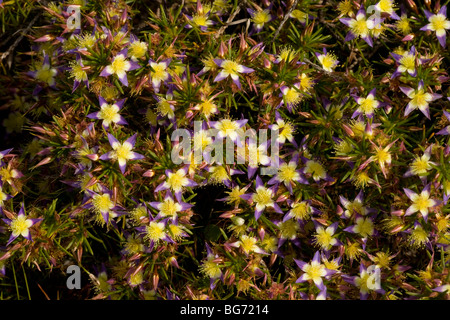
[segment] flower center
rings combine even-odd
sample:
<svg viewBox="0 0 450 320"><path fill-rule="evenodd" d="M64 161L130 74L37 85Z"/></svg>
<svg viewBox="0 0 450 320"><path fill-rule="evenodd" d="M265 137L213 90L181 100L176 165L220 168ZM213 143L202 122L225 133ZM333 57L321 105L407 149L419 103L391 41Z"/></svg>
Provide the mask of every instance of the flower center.
<svg viewBox="0 0 450 320"><path fill-rule="evenodd" d="M295 18L299 20L300 22L304 22L306 20L307 16L307 14L306 13L296 9L292 11L291 15Z"/></svg>
<svg viewBox="0 0 450 320"><path fill-rule="evenodd" d="M28 219L27 220L25 216L21 215L16 218L17 219L12 220L11 225L11 229L14 236L17 236L25 232L31 225L31 220Z"/></svg>
<svg viewBox="0 0 450 320"><path fill-rule="evenodd" d="M278 176L279 178L282 182L289 182L293 180L298 177L298 173L296 171L295 164L294 166L290 165L282 164L279 170Z"/></svg>
<svg viewBox="0 0 450 320"><path fill-rule="evenodd" d="M227 74L237 74L238 66L239 66L236 62L228 60L227 60L222 63L222 67Z"/></svg>
<svg viewBox="0 0 450 320"><path fill-rule="evenodd" d="M228 197L229 201L228 201L229 203L240 202L241 198L239 197L245 193L245 190L240 190L239 186L236 186L238 187L234 187L229 193L228 191L229 196Z"/></svg>
<svg viewBox="0 0 450 320"><path fill-rule="evenodd" d="M336 64L336 58L332 55L328 54L324 56L322 62L323 68L327 71L332 71L332 70Z"/></svg>
<svg viewBox="0 0 450 320"><path fill-rule="evenodd" d="M222 274L219 265L212 260L207 260L200 266L200 270L209 277L215 279L215 278L219 278Z"/></svg>
<svg viewBox="0 0 450 320"><path fill-rule="evenodd" d="M407 53L401 58L399 62L403 66L408 70L414 70L415 66L415 56L411 54Z"/></svg>
<svg viewBox="0 0 450 320"><path fill-rule="evenodd" d="M248 253L249 252L253 250L257 241L257 239L256 238L243 235L241 238L240 245L244 251Z"/></svg>
<svg viewBox="0 0 450 320"><path fill-rule="evenodd" d="M111 201L110 196L109 194L103 194L101 195L94 195L92 201L92 203L96 211L101 213L102 212L107 212L113 208L115 204Z"/></svg>
<svg viewBox="0 0 450 320"><path fill-rule="evenodd" d="M381 150L377 151L375 156L377 160L381 163L384 163L390 160L391 156L389 152L383 149L379 149Z"/></svg>
<svg viewBox="0 0 450 320"><path fill-rule="evenodd" d="M324 276L325 272L325 266L321 264L312 262L311 264L307 264L305 267L305 272L311 280L312 279L316 279L321 277Z"/></svg>
<svg viewBox="0 0 450 320"><path fill-rule="evenodd" d="M125 143L117 147L114 154L117 159L122 160L126 160L131 158L131 145L127 143Z"/></svg>
<svg viewBox="0 0 450 320"><path fill-rule="evenodd" d="M78 81L86 81L88 78L86 72L81 68L83 68L81 65L77 64L72 64L71 77L73 77Z"/></svg>
<svg viewBox="0 0 450 320"><path fill-rule="evenodd" d="M183 233L183 229L181 226L173 224L170 224L169 227L169 232L172 238L176 241L180 240L183 236L184 232Z"/></svg>
<svg viewBox="0 0 450 320"><path fill-rule="evenodd" d="M158 223L154 221L152 221L147 227L147 237L151 240L155 242L156 242L164 238L165 234L164 229L164 224L160 222L161 223Z"/></svg>
<svg viewBox="0 0 450 320"><path fill-rule="evenodd" d="M365 237L369 235L372 235L373 231L373 223L370 219L360 218L357 222L357 224L355 228L355 232L360 234L363 237Z"/></svg>
<svg viewBox="0 0 450 320"><path fill-rule="evenodd" d="M378 4L381 12L392 13L393 9L392 0L381 0Z"/></svg>
<svg viewBox="0 0 450 320"><path fill-rule="evenodd" d="M269 206L273 204L273 202L272 198L273 194L271 190L263 187L261 187L256 190L256 194L254 194L253 199L255 202L262 206Z"/></svg>
<svg viewBox="0 0 450 320"><path fill-rule="evenodd" d="M113 120L115 120L118 114L118 109L116 105L111 105L107 104L102 107L100 113L99 112L99 117L106 122L110 123L111 122L116 122Z"/></svg>
<svg viewBox="0 0 450 320"><path fill-rule="evenodd" d="M198 26L207 26L207 17L204 15L194 15L192 19L192 22Z"/></svg>
<svg viewBox="0 0 450 320"><path fill-rule="evenodd" d="M296 204L295 204L293 208L291 210L291 214L296 220L300 219L304 220L305 219L309 216L310 210L309 204L306 202L301 202Z"/></svg>
<svg viewBox="0 0 450 320"><path fill-rule="evenodd" d="M163 63L157 63L159 64L152 65L153 70L155 70L152 73L152 78L159 81L165 80L167 76L166 67Z"/></svg>
<svg viewBox="0 0 450 320"><path fill-rule="evenodd" d="M308 173L312 174L313 178L318 179L316 178L321 178L325 177L326 173L326 172L323 166L319 163L315 161L308 161L307 166L306 164L305 172Z"/></svg>
<svg viewBox="0 0 450 320"><path fill-rule="evenodd" d="M12 177L12 172L6 168L1 168L0 171L0 176L4 179L2 180L7 181L11 179Z"/></svg>
<svg viewBox="0 0 450 320"><path fill-rule="evenodd" d="M253 22L258 25L261 25L268 22L270 19L269 13L265 10L264 11L260 11L256 12L252 19Z"/></svg>
<svg viewBox="0 0 450 320"><path fill-rule="evenodd" d="M430 207L430 203L429 196L428 194L421 193L417 199L416 199L415 203L420 212L428 209Z"/></svg>
<svg viewBox="0 0 450 320"><path fill-rule="evenodd" d="M422 174L427 172L427 170L431 169L431 167L428 160L420 158L414 161L412 165L413 172L416 174Z"/></svg>
<svg viewBox="0 0 450 320"><path fill-rule="evenodd" d="M446 18L444 15L440 14L437 14L429 18L429 20L431 25L430 27L432 31L434 31L445 30L446 24Z"/></svg>
<svg viewBox="0 0 450 320"><path fill-rule="evenodd" d="M355 212L360 215L366 213L364 212L363 211L363 206L361 202L355 201L347 204L346 208L349 212L351 217L351 215Z"/></svg>
<svg viewBox="0 0 450 320"><path fill-rule="evenodd" d="M297 90L293 88L289 88L284 95L284 98L287 104L291 104L294 105L301 101L301 94Z"/></svg>
<svg viewBox="0 0 450 320"><path fill-rule="evenodd" d="M139 58L145 55L145 54L147 50L147 43L138 41L136 41L130 44L130 50L131 56L136 57L134 58Z"/></svg>
<svg viewBox="0 0 450 320"><path fill-rule="evenodd" d="M297 230L299 229L297 222L291 219L281 223L279 226L281 234L281 237L285 239L295 239L297 234Z"/></svg>
<svg viewBox="0 0 450 320"><path fill-rule="evenodd" d="M225 119L220 122L220 126L219 127L222 132L227 133L228 130L235 131L238 127L237 123L234 121L227 119Z"/></svg>
<svg viewBox="0 0 450 320"><path fill-rule="evenodd" d="M292 61L295 55L295 51L289 48L284 48L280 53L279 57L283 60L288 62Z"/></svg>
<svg viewBox="0 0 450 320"><path fill-rule="evenodd" d="M332 235L331 235L322 228L323 229L318 230L317 235L316 233L315 238L316 242L324 248L328 248L331 244L332 239L333 239Z"/></svg>
<svg viewBox="0 0 450 320"><path fill-rule="evenodd" d="M426 231L421 227L416 227L411 233L410 238L413 242L414 245L418 247L422 247L428 240L428 235Z"/></svg>
<svg viewBox="0 0 450 320"><path fill-rule="evenodd" d="M116 74L124 72L126 67L126 61L124 56L120 55L116 57L115 56L114 60L111 65L112 71Z"/></svg>
<svg viewBox="0 0 450 320"><path fill-rule="evenodd" d="M176 191L179 190L183 187L184 181L185 178L183 174L178 172L173 174L169 177L167 182L172 189Z"/></svg>
<svg viewBox="0 0 450 320"><path fill-rule="evenodd" d="M407 17L403 17L398 21L396 26L398 30L399 30L404 34L408 34L411 30Z"/></svg>
<svg viewBox="0 0 450 320"><path fill-rule="evenodd" d="M217 110L217 106L213 103L210 101L205 101L201 103L200 108L202 113L207 117L209 116Z"/></svg>
<svg viewBox="0 0 450 320"><path fill-rule="evenodd" d="M414 96L412 100L413 105L419 107L428 105L428 101L430 100L430 94L426 93L423 92L423 90L419 90Z"/></svg>
<svg viewBox="0 0 450 320"><path fill-rule="evenodd" d="M367 36L368 32L369 32L369 28L367 24L367 22L365 18L364 18L357 20L353 21L352 25L351 26L352 30L356 35L364 37Z"/></svg>
<svg viewBox="0 0 450 320"><path fill-rule="evenodd" d="M212 182L220 182L224 181L228 179L228 175L224 167L220 166L218 166L213 168L211 174L210 178Z"/></svg>
<svg viewBox="0 0 450 320"><path fill-rule="evenodd" d="M158 102L157 109L159 113L163 116L168 116L166 115L172 116L174 113L171 107L171 104L165 99Z"/></svg>
<svg viewBox="0 0 450 320"><path fill-rule="evenodd" d="M43 66L42 68L38 70L36 74L36 78L41 81L47 83L51 82L51 81L53 78L54 72L53 74L53 69L50 69L49 66Z"/></svg>
<svg viewBox="0 0 450 320"><path fill-rule="evenodd" d="M171 217L175 216L178 211L180 210L180 206L179 204L174 202L172 199L168 198L161 204L160 212L162 216L171 216Z"/></svg>
<svg viewBox="0 0 450 320"><path fill-rule="evenodd" d="M361 103L360 104L360 109L366 114L371 114L373 111L378 105L378 100L377 102L374 98L370 98L370 97L368 98L363 98Z"/></svg>

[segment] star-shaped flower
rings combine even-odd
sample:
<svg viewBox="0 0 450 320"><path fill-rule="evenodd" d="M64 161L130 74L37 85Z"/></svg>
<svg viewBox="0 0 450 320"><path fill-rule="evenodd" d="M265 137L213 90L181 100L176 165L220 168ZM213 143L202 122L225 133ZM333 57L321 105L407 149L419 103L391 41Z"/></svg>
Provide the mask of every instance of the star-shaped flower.
<svg viewBox="0 0 450 320"><path fill-rule="evenodd" d="M99 159L104 160L114 159L118 161L121 172L125 173L126 163L129 160L135 160L142 159L145 157L138 153L132 151L136 141L137 134L135 134L122 143L119 142L113 135L108 133L108 139L111 146L113 150L107 153L102 155Z"/></svg>

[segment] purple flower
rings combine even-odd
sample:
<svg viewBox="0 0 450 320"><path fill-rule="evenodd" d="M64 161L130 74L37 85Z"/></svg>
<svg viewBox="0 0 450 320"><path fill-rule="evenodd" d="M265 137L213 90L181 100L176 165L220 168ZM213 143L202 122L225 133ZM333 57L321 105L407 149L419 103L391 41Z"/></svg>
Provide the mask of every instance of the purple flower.
<svg viewBox="0 0 450 320"><path fill-rule="evenodd" d="M407 196L413 203L405 212L405 216L409 216L418 211L421 213L425 221L427 221L428 213L430 208L434 207L440 204L440 201L436 200L430 198L430 194L431 184L427 184L423 189L420 194L418 194L407 188L404 188L404 191Z"/></svg>
<svg viewBox="0 0 450 320"><path fill-rule="evenodd" d="M251 32L248 34L251 35L255 33L259 33L263 28L265 23L267 23L273 20L274 16L270 14L270 7L264 10L258 10L256 11L252 9L248 8L247 7L247 12L249 13L251 17L251 21L254 23Z"/></svg>
<svg viewBox="0 0 450 320"><path fill-rule="evenodd" d="M89 83L87 74L85 70L85 68L80 55L77 52L76 57L77 55L76 61L75 63L71 63L70 76L70 77L74 78L73 90L71 91L74 92L78 88L82 81L86 86L88 89L89 87Z"/></svg>
<svg viewBox="0 0 450 320"><path fill-rule="evenodd" d="M380 106L380 102L376 100L375 96L376 94L376 87L369 92L369 93L366 98L355 96L354 97L355 100L359 106L358 106L357 110L353 113L352 118L354 118L362 114L366 115L368 118L372 118L374 113L374 110L378 108Z"/></svg>
<svg viewBox="0 0 450 320"><path fill-rule="evenodd" d="M91 119L96 119L103 120L102 125L107 131L112 122L121 125L126 125L128 124L124 118L119 113L120 109L122 108L124 103L126 99L120 100L112 104L108 104L103 97L99 96L99 102L101 110L100 111L88 114L87 117Z"/></svg>
<svg viewBox="0 0 450 320"><path fill-rule="evenodd" d="M83 207L87 209L91 209L97 214L96 221L102 223L107 223L112 222L109 218L114 218L124 214L121 210L123 210L123 208L115 204L112 198L112 192L106 188L102 188L102 192L98 193L89 189L86 190L89 196L85 202Z"/></svg>
<svg viewBox="0 0 450 320"><path fill-rule="evenodd" d="M301 260L293 259L298 266L304 273L297 279L296 283L306 282L304 281L312 280L314 283L321 291L326 290L326 288L323 282L322 278L329 276L337 272L326 268L324 264L321 263L320 258L320 254L317 250L312 260L309 264Z"/></svg>
<svg viewBox="0 0 450 320"><path fill-rule="evenodd" d="M416 77L417 73L416 66L416 53L415 46L412 46L409 52L406 52L401 55L396 53L391 53L395 60L399 65L394 73L392 74L391 79L392 79L400 75L406 71L413 77Z"/></svg>
<svg viewBox="0 0 450 320"><path fill-rule="evenodd" d="M405 110L405 117L414 110L418 109L430 120L429 107L429 102L431 102L441 98L443 95L432 93L426 92L424 86L423 80L420 80L417 90L409 87L400 87L401 91L411 99L408 104Z"/></svg>
<svg viewBox="0 0 450 320"><path fill-rule="evenodd" d="M445 48L446 44L446 29L450 29L450 21L446 20L447 9L445 5L441 7L441 8L437 14L433 14L426 10L423 11L428 19L429 23L419 30L426 31L435 31L438 39L441 46Z"/></svg>
<svg viewBox="0 0 450 320"><path fill-rule="evenodd" d="M343 18L339 20L350 28L350 30L345 37L345 41L349 41L357 37L360 37L366 41L369 46L373 47L373 42L370 36L370 31L375 27L375 23L371 18L367 19L365 10L362 5L357 14L356 19L348 18Z"/></svg>
<svg viewBox="0 0 450 320"><path fill-rule="evenodd" d="M374 291L381 294L385 294L385 290L381 286L381 280L380 269L375 266L371 266L367 269L361 262L360 267L360 272L359 276L354 276L344 275L342 276L345 281L356 286L360 288L360 296L361 300L366 300L368 297L370 291Z"/></svg>
<svg viewBox="0 0 450 320"><path fill-rule="evenodd" d="M250 73L255 71L255 70L244 66L237 63L231 60L218 59L214 59L214 61L218 66L222 68L222 69L219 73L214 80L214 82L222 81L230 76L238 88L241 89L241 85L239 79L239 73Z"/></svg>
<svg viewBox="0 0 450 320"><path fill-rule="evenodd" d="M159 192L163 190L169 189L175 192L175 196L180 203L181 201L181 196L183 187L190 187L197 186L197 183L190 179L186 177L189 169L189 165L188 165L174 172L169 171L171 170L166 170L165 175L166 173L167 180L156 187L155 192Z"/></svg>
<svg viewBox="0 0 450 320"><path fill-rule="evenodd" d="M263 212L267 207L271 207L278 213L283 213L283 212L274 199L275 193L275 187L267 188L265 187L260 177L257 175L255 183L256 188L256 192L252 194L251 193L242 195L241 196L244 200L248 200L256 203L255 212L255 219L258 220Z"/></svg>
<svg viewBox="0 0 450 320"><path fill-rule="evenodd" d="M137 62L127 60L127 49L124 49L117 54L113 59L110 65L105 67L100 74L100 76L107 77L113 74L116 74L121 82L124 86L128 86L128 82L126 72L129 71L138 69L141 67Z"/></svg>
<svg viewBox="0 0 450 320"><path fill-rule="evenodd" d="M169 190L166 194L162 202L150 202L150 206L160 211L155 219L164 218L168 217L173 220L177 220L177 216L178 212L184 211L192 207L193 205L183 202L178 202L180 203L175 202L172 194Z"/></svg>
<svg viewBox="0 0 450 320"><path fill-rule="evenodd" d="M159 89L162 83L166 82L170 80L170 75L167 69L172 59L168 59L157 62L151 59L149 59L149 64L151 69L150 75L153 88L155 92L159 92Z"/></svg>
<svg viewBox="0 0 450 320"><path fill-rule="evenodd" d="M269 186L270 185L283 183L289 191L293 195L293 186L295 186L296 182L304 184L308 184L308 181L301 175L301 171L297 169L298 159L298 154L297 154L287 163L280 161L280 166L278 167L278 171L274 177L268 181Z"/></svg>
<svg viewBox="0 0 450 320"><path fill-rule="evenodd" d="M132 151L136 141L137 134L135 134L122 143L121 143L112 135L108 133L108 139L113 150L107 153L102 155L99 159L104 160L114 159L118 161L121 172L125 173L126 163L129 160L137 160L142 159L145 157L138 153Z"/></svg>
<svg viewBox="0 0 450 320"><path fill-rule="evenodd" d="M12 233L6 245L8 245L18 237L21 236L20 235L29 240L32 241L31 234L29 228L43 219L28 219L25 215L25 210L23 202L20 209L18 214L15 218L9 219L6 218L2 219L6 224L8 224L12 232Z"/></svg>

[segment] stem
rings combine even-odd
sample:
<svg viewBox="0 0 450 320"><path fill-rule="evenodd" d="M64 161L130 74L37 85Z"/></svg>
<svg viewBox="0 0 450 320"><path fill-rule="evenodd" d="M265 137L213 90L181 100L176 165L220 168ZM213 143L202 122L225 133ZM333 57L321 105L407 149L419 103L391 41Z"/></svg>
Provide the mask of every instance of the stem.
<svg viewBox="0 0 450 320"><path fill-rule="evenodd" d="M23 264L22 263L22 268L24 276L26 287L29 301L30 299L31 301L31 297L29 288L27 278Z"/></svg>

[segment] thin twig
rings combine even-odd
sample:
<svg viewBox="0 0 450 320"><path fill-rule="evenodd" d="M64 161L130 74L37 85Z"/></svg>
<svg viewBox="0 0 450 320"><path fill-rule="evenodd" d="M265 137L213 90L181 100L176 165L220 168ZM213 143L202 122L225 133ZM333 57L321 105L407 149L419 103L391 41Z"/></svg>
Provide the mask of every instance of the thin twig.
<svg viewBox="0 0 450 320"><path fill-rule="evenodd" d="M244 0L238 5L235 11L231 14L226 22L218 31L215 36L216 39L218 39L229 25L231 25L231 23L239 12L240 12L241 8L247 3L247 0Z"/></svg>
<svg viewBox="0 0 450 320"><path fill-rule="evenodd" d="M8 49L8 50L3 53L0 58L0 62L1 62L13 52L20 42L24 37L31 29L34 24L37 20L39 18L40 14L37 14L33 19L23 31L23 32L16 40Z"/></svg>
<svg viewBox="0 0 450 320"><path fill-rule="evenodd" d="M294 0L294 2L284 17L277 30L276 31L274 36L271 42L271 44L275 41L279 34L282 28L286 22L293 10L297 7L298 1L299 0Z"/></svg>

